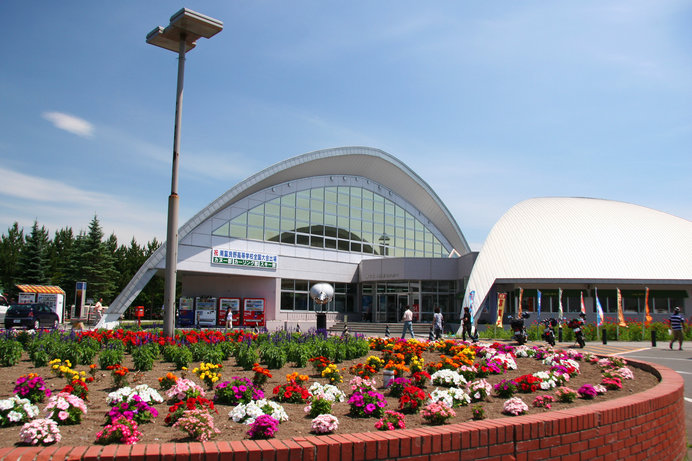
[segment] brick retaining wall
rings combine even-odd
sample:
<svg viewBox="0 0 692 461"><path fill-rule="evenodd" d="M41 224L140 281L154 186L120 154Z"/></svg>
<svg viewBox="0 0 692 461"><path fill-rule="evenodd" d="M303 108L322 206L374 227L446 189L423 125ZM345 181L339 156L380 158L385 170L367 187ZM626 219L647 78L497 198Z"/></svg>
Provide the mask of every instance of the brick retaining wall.
<svg viewBox="0 0 692 461"><path fill-rule="evenodd" d="M250 440L178 444L174 443L154 444L34 448L30 447L9 447L0 449L0 460L24 460L145 461L181 461L185 460L214 461L356 461L394 459L415 461L514 460L680 460L684 458L686 447L686 436L684 412L683 380L677 373L665 367L627 359L630 364L648 371L659 377L660 383L648 391L588 406L540 414L397 431L298 437L287 440L276 439L255 441Z"/></svg>

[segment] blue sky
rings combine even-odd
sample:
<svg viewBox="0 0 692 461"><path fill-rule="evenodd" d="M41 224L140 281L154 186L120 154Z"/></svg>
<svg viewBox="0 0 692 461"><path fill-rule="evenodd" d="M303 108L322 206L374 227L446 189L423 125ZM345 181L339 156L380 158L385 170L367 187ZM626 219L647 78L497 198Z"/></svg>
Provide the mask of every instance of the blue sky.
<svg viewBox="0 0 692 461"><path fill-rule="evenodd" d="M96 213L107 235L114 231L121 243L165 238L167 197L170 191L177 54L144 43L146 34L157 25L165 26L179 8L186 7L223 21L225 30L210 40L202 39L187 56L180 165L181 224L236 183L272 164L313 150L350 145L378 147L403 161L429 183L451 211L473 249L479 249L492 226L511 206L527 198L546 196L585 196L632 202L692 220L692 1L654 0L542 2L280 1L208 1L32 2L5 0L0 5L6 39L0 81L0 233L16 221L28 231L35 219L52 233L67 225L80 232Z"/></svg>

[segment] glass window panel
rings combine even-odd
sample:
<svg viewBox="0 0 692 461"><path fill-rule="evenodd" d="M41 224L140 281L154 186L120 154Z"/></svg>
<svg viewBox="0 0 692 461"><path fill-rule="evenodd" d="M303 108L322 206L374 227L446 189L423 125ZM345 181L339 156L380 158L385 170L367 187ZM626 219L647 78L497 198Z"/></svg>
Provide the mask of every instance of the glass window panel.
<svg viewBox="0 0 692 461"><path fill-rule="evenodd" d="M373 227L374 227L372 222L363 221L362 224L362 229L365 234L365 232L372 233L373 231Z"/></svg>
<svg viewBox="0 0 692 461"><path fill-rule="evenodd" d="M378 235L383 235L384 233L384 226L382 223L374 222L373 225L373 232Z"/></svg>
<svg viewBox="0 0 692 461"><path fill-rule="evenodd" d="M324 238L323 238L319 236L312 235L310 241L310 246L319 248L323 248L324 246Z"/></svg>
<svg viewBox="0 0 692 461"><path fill-rule="evenodd" d="M332 203L327 203L329 202L325 203L325 213L332 214L336 214L337 212L337 205Z"/></svg>
<svg viewBox="0 0 692 461"><path fill-rule="evenodd" d="M362 246L360 243L352 242L351 243L351 251L356 252L361 252L362 250Z"/></svg>
<svg viewBox="0 0 692 461"><path fill-rule="evenodd" d="M356 219L350 219L349 230L358 234L360 234L361 230L361 221Z"/></svg>
<svg viewBox="0 0 692 461"><path fill-rule="evenodd" d="M378 223L385 224L385 217L383 213L379 213L375 212L374 215L374 222Z"/></svg>
<svg viewBox="0 0 692 461"><path fill-rule="evenodd" d="M349 227L349 217L340 215L338 218L337 223L338 221L338 227L344 229L348 229Z"/></svg>
<svg viewBox="0 0 692 461"><path fill-rule="evenodd" d="M259 227L263 227L264 216L260 215L250 214L248 216L248 225L253 226Z"/></svg>
<svg viewBox="0 0 692 461"><path fill-rule="evenodd" d="M227 222L215 230L212 234L212 235L219 236L229 236L230 228L230 223Z"/></svg>
<svg viewBox="0 0 692 461"><path fill-rule="evenodd" d="M305 293L295 293L295 310L303 310L303 311L308 309L308 295Z"/></svg>
<svg viewBox="0 0 692 461"><path fill-rule="evenodd" d="M264 215L264 204L261 204L249 210L249 213Z"/></svg>
<svg viewBox="0 0 692 461"><path fill-rule="evenodd" d="M376 196L376 199L374 202L373 208L375 212L379 212L384 213L384 199L380 196ZM380 197L378 201L377 197Z"/></svg>
<svg viewBox="0 0 692 461"><path fill-rule="evenodd" d="M279 232L280 231L276 230L265 229L265 233L264 240L271 241L278 241L279 239Z"/></svg>
<svg viewBox="0 0 692 461"><path fill-rule="evenodd" d="M373 210L373 200L371 199L367 199L364 197L362 201L362 208L365 210L369 210L369 211Z"/></svg>
<svg viewBox="0 0 692 461"><path fill-rule="evenodd" d="M361 208L361 197L353 196L351 196L350 201L350 206L353 208ZM356 190L358 189L352 188L352 190Z"/></svg>
<svg viewBox="0 0 692 461"><path fill-rule="evenodd" d="M404 209L399 206L395 206L396 210L395 215L401 217L405 217L406 213Z"/></svg>
<svg viewBox="0 0 692 461"><path fill-rule="evenodd" d="M293 310L294 308L294 293L290 292L282 292L281 295L281 309L284 310Z"/></svg>
<svg viewBox="0 0 692 461"><path fill-rule="evenodd" d="M415 238L415 230L411 228L406 228L405 235L407 239L411 239L411 240Z"/></svg>
<svg viewBox="0 0 692 461"><path fill-rule="evenodd" d="M325 226L325 235L328 237L332 237L336 238L337 236L337 228L333 226Z"/></svg>
<svg viewBox="0 0 692 461"><path fill-rule="evenodd" d="M389 200L386 200L385 203L385 213L390 215L394 215L395 213L395 208L399 208L400 209L399 207L395 207L395 204Z"/></svg>
<svg viewBox="0 0 692 461"><path fill-rule="evenodd" d="M294 280L292 279L281 279L281 290L286 290L293 291L294 289Z"/></svg>
<svg viewBox="0 0 692 461"><path fill-rule="evenodd" d="M358 208L351 208L350 213L351 211L351 216L352 218L361 219L361 210Z"/></svg>
<svg viewBox="0 0 692 461"><path fill-rule="evenodd" d="M317 225L311 225L310 228L310 234L320 236L324 235L324 227L321 223Z"/></svg>
<svg viewBox="0 0 692 461"><path fill-rule="evenodd" d="M399 216L395 218L395 225L399 227L405 227L405 218Z"/></svg>
<svg viewBox="0 0 692 461"><path fill-rule="evenodd" d="M281 231L290 231L294 230L295 226L295 221L292 219L281 219Z"/></svg>
<svg viewBox="0 0 692 461"><path fill-rule="evenodd" d="M309 210L297 209L296 210L296 220L299 221L304 222L308 222L310 217L310 213Z"/></svg>
<svg viewBox="0 0 692 461"><path fill-rule="evenodd" d="M341 205L349 205L350 192L350 188L348 187L339 187L338 190L338 203Z"/></svg>
<svg viewBox="0 0 692 461"><path fill-rule="evenodd" d="M291 207L285 207L285 206L281 208L281 217L283 218L287 218L294 219L295 217L295 208Z"/></svg>
<svg viewBox="0 0 692 461"><path fill-rule="evenodd" d="M415 249L415 243L413 240L407 239L405 244L407 249Z"/></svg>
<svg viewBox="0 0 692 461"><path fill-rule="evenodd" d="M244 239L247 237L247 226L243 224L233 224L233 222L230 226L230 237Z"/></svg>
<svg viewBox="0 0 692 461"><path fill-rule="evenodd" d="M243 224L243 225L247 224L247 213L244 213L229 221L233 224Z"/></svg>
<svg viewBox="0 0 692 461"><path fill-rule="evenodd" d="M426 242L424 247L426 254L432 255L434 250L433 245L434 244Z"/></svg>
<svg viewBox="0 0 692 461"><path fill-rule="evenodd" d="M332 249L336 249L336 241L335 239L325 238L324 240L325 244L325 248Z"/></svg>
<svg viewBox="0 0 692 461"><path fill-rule="evenodd" d="M366 189L362 189L362 196L364 200L373 200L373 197L374 195L372 191Z"/></svg>
<svg viewBox="0 0 692 461"><path fill-rule="evenodd" d="M323 224L324 220L324 218L322 212L318 211L311 211L310 214L310 220L311 224Z"/></svg>
<svg viewBox="0 0 692 461"><path fill-rule="evenodd" d="M312 210L314 210L322 212L324 202L321 200L315 199L311 199L310 204L311 211Z"/></svg>
<svg viewBox="0 0 692 461"><path fill-rule="evenodd" d="M295 290L298 291L302 291L307 292L309 289L309 281L305 280L295 280Z"/></svg>
<svg viewBox="0 0 692 461"><path fill-rule="evenodd" d="M351 196L360 197L362 197L362 193L363 189L360 187L351 187L350 190Z"/></svg>
<svg viewBox="0 0 692 461"><path fill-rule="evenodd" d="M422 223L418 220L415 220L414 225L417 232L419 232L423 233L424 231L424 227Z"/></svg>
<svg viewBox="0 0 692 461"><path fill-rule="evenodd" d="M295 234L290 232L283 232L280 237L281 244L282 243L291 244L295 244Z"/></svg>
<svg viewBox="0 0 692 461"><path fill-rule="evenodd" d="M328 226L336 227L337 223L337 217L333 215L325 215L324 218L324 224Z"/></svg>
<svg viewBox="0 0 692 461"><path fill-rule="evenodd" d="M349 251L349 242L345 240L338 240L337 243L338 249L341 251Z"/></svg>
<svg viewBox="0 0 692 461"><path fill-rule="evenodd" d="M349 215L349 207L345 205L339 205L337 209L338 211L337 215L348 217Z"/></svg>
<svg viewBox="0 0 692 461"><path fill-rule="evenodd" d="M326 187L325 189L325 193L324 197L325 201L330 202L336 203L337 201L337 188L335 187Z"/></svg>
<svg viewBox="0 0 692 461"><path fill-rule="evenodd" d="M365 253L369 254L373 254L375 250L375 246L369 244L365 244L361 247L363 247L362 252Z"/></svg>
<svg viewBox="0 0 692 461"><path fill-rule="evenodd" d="M268 216L266 217L265 218L265 228L271 229L274 230L278 230L279 228L279 218L275 217Z"/></svg>
<svg viewBox="0 0 692 461"><path fill-rule="evenodd" d="M291 193L281 197L281 202L282 206L285 206L294 207L296 202L296 197L295 193Z"/></svg>
<svg viewBox="0 0 692 461"><path fill-rule="evenodd" d="M263 229L261 228L249 227L247 229L248 234L247 238L249 239L256 240L263 240Z"/></svg>
<svg viewBox="0 0 692 461"><path fill-rule="evenodd" d="M309 209L310 207L310 202L309 198L302 197L298 196L296 200L296 207L298 208Z"/></svg>
<svg viewBox="0 0 692 461"><path fill-rule="evenodd" d="M384 233L390 236L390 237L395 235L395 227L392 225L385 225L384 228Z"/></svg>
<svg viewBox="0 0 692 461"><path fill-rule="evenodd" d="M309 246L309 235L297 234L296 237L296 244L298 245Z"/></svg>
<svg viewBox="0 0 692 461"><path fill-rule="evenodd" d="M373 221L373 216L374 216L372 211L363 210L362 215L362 219L370 221Z"/></svg>
<svg viewBox="0 0 692 461"><path fill-rule="evenodd" d="M437 290L437 281L423 281L422 284L422 291L425 292L436 292Z"/></svg>
<svg viewBox="0 0 692 461"><path fill-rule="evenodd" d="M311 189L311 197L314 199L318 199L322 200L324 197L324 188L320 187L316 188Z"/></svg>
<svg viewBox="0 0 692 461"><path fill-rule="evenodd" d="M279 204L279 199L277 198L265 204L265 213L266 215L275 216L279 216L280 205Z"/></svg>

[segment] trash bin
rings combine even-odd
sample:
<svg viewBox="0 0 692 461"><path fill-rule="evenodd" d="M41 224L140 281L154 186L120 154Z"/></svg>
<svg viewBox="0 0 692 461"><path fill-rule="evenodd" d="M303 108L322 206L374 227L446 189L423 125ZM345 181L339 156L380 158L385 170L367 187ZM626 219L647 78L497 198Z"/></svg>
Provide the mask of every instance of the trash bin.
<svg viewBox="0 0 692 461"><path fill-rule="evenodd" d="M327 329L326 318L326 313L316 313L317 323L317 330L325 330Z"/></svg>

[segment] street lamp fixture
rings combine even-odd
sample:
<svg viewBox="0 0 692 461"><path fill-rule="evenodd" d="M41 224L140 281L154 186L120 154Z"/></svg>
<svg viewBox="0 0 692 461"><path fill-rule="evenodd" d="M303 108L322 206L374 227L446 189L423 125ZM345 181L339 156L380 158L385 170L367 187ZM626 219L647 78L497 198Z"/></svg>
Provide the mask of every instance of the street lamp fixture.
<svg viewBox="0 0 692 461"><path fill-rule="evenodd" d="M163 336L168 337L174 337L175 321L176 272L178 249L178 213L179 207L178 184L178 161L180 149L180 131L182 116L182 105L185 57L185 53L196 46L196 41L201 37L210 38L223 29L223 22L188 9L182 8L170 18L170 24L164 28L159 26L151 31L146 38L147 43L179 53L176 100L171 192L168 202L168 210L164 299L164 315Z"/></svg>

